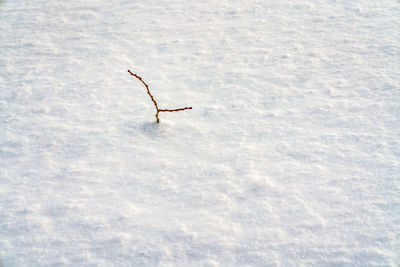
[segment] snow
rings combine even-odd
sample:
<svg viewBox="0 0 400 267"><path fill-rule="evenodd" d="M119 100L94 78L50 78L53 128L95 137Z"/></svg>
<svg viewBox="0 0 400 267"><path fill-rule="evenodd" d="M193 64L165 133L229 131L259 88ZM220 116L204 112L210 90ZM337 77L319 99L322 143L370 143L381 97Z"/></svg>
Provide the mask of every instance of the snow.
<svg viewBox="0 0 400 267"><path fill-rule="evenodd" d="M106 266L397 266L400 262L400 8L399 1L329 0L169 1L81 0L71 1L34 0L30 1L0 1L0 265L11 266L99 265ZM128 68L140 75L149 86L160 107L169 109L192 106L192 110L160 114L160 124L155 123L155 109L143 85L128 73Z"/></svg>

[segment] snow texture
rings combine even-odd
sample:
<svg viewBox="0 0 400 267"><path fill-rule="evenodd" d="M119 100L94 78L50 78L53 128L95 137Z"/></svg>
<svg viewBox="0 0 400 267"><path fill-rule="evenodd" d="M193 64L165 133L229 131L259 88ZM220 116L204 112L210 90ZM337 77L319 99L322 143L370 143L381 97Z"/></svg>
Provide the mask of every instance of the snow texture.
<svg viewBox="0 0 400 267"><path fill-rule="evenodd" d="M37 0L27 1L0 1L0 266L55 266L59 265L138 266L399 266L400 255L400 2L395 0L308 0L284 1L278 0L130 1L81 0L71 1ZM127 73L128 68L141 76L162 108L193 106L193 110L160 114L161 124L155 123L155 109L143 85Z"/></svg>

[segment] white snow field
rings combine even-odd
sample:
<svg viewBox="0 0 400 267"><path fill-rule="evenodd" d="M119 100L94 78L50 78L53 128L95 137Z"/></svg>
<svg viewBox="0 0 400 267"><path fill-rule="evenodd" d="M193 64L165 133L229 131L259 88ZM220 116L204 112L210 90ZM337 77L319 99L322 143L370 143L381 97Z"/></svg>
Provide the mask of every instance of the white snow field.
<svg viewBox="0 0 400 267"><path fill-rule="evenodd" d="M202 1L84 0L66 1L44 0L7 0L0 3L0 265L5 266L306 266L400 266L400 2L396 0L294 0ZM148 85L161 108L176 108L192 106L192 110L160 114L160 124L155 123L155 108L142 83L127 73L128 69L140 75Z"/></svg>

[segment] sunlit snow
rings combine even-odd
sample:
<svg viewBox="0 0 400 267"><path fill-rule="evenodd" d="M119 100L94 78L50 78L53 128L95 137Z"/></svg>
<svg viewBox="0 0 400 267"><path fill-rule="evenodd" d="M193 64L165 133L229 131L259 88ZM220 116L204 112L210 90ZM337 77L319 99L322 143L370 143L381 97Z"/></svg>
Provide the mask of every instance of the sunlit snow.
<svg viewBox="0 0 400 267"><path fill-rule="evenodd" d="M398 266L400 261L400 1L336 0L163 1L89 0L64 1L46 0L17 1L0 1L0 266L221 266ZM155 108L142 83L127 73L128 69L140 75L148 85L161 108L194 107L184 112L160 113L160 124L156 123Z"/></svg>

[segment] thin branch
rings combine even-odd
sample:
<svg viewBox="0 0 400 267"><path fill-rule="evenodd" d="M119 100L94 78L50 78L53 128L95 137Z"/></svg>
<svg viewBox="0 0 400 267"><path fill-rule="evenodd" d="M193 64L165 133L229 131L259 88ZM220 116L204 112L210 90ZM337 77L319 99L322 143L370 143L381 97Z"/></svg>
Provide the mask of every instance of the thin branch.
<svg viewBox="0 0 400 267"><path fill-rule="evenodd" d="M169 112L182 111L188 109L192 109L192 107L183 107L185 108L171 109L173 110L169 109L159 109L159 112Z"/></svg>
<svg viewBox="0 0 400 267"><path fill-rule="evenodd" d="M147 92L155 106L158 112L158 109L159 111L157 103L154 98L150 92L148 85L144 82L142 78L136 74L131 72L129 69L128 71L130 74L138 79L143 83L147 90Z"/></svg>
<svg viewBox="0 0 400 267"><path fill-rule="evenodd" d="M156 114L157 124L160 121L158 116L159 114L159 112L172 112L181 111L189 109L192 109L192 107L187 107L175 109L159 109L156 101L150 92L149 87L143 80L140 76L134 73L133 73L129 70L128 69L128 73L140 80L143 83L147 90L147 92L155 106L157 111Z"/></svg>

